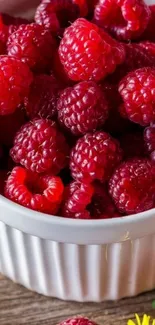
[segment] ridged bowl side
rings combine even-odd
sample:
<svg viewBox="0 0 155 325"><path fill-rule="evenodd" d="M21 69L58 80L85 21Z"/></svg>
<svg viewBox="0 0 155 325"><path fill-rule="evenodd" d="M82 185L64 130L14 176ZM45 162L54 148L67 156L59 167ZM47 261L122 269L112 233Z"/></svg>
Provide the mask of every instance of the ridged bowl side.
<svg viewBox="0 0 155 325"><path fill-rule="evenodd" d="M155 235L149 236L132 241L129 240L124 242L107 245L80 245L60 243L42 239L26 234L20 231L5 225L4 223L0 222L0 272L10 278L14 281L21 284L30 289L44 295L51 296L66 300L83 301L92 301L96 302L106 300L115 300L127 296L132 296L155 288Z"/></svg>

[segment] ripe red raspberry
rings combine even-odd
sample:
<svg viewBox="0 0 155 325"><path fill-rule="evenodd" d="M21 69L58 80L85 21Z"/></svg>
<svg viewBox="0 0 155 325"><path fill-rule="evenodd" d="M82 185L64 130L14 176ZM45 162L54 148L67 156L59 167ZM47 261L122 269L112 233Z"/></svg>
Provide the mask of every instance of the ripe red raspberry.
<svg viewBox="0 0 155 325"><path fill-rule="evenodd" d="M74 318L68 319L66 320L61 322L59 325L97 325L96 323L92 321L85 317L79 316Z"/></svg>
<svg viewBox="0 0 155 325"><path fill-rule="evenodd" d="M147 26L150 18L151 14L149 7L141 0L99 0L94 13L95 20L99 26L107 28L111 32L119 39L127 40L136 38L143 33Z"/></svg>
<svg viewBox="0 0 155 325"><path fill-rule="evenodd" d="M115 72L111 75L108 77L110 82L117 84L126 74L134 70L145 67L155 67L155 55L144 46L144 42L140 42L142 43L138 43L124 44L126 53L126 57L124 62L116 68Z"/></svg>
<svg viewBox="0 0 155 325"><path fill-rule="evenodd" d="M114 71L117 65L122 63L125 59L125 55L124 46L113 39L106 33L95 25L86 20L81 18L76 20L69 28L67 28L60 43L59 50L60 59L69 78L76 81L89 80L98 81Z"/></svg>
<svg viewBox="0 0 155 325"><path fill-rule="evenodd" d="M112 138L108 133L98 131L94 133L89 133L84 136L78 140L74 148L72 149L70 159L70 167L72 175L74 179L82 182L89 183L95 180L106 181L111 175L114 169L120 162L122 158L122 152L119 145L118 141Z"/></svg>
<svg viewBox="0 0 155 325"><path fill-rule="evenodd" d="M119 139L122 150L123 148L124 157L125 159L137 157L143 157L146 155L144 141L143 137L143 133L139 131L136 132L128 133L122 135Z"/></svg>
<svg viewBox="0 0 155 325"><path fill-rule="evenodd" d="M23 125L17 133L14 140L14 146L11 150L11 156L13 160L17 163L19 163L29 170L39 173L52 172L50 173L56 174L67 165L66 164L69 151L68 146L64 137L62 133L58 129L55 122L49 120L43 119L35 119Z"/></svg>
<svg viewBox="0 0 155 325"><path fill-rule="evenodd" d="M155 90L154 92L155 86L155 69L148 67L149 68L144 68L131 72L120 82L119 87L119 91L121 95L124 102L124 107L128 117L130 120L141 125L146 126L155 120Z"/></svg>
<svg viewBox="0 0 155 325"><path fill-rule="evenodd" d="M31 72L26 64L15 58L6 56L1 56L0 59L0 78L1 82L0 87L0 115L4 115L11 114L16 110L19 105L23 103L29 92L29 87L33 80L33 77Z"/></svg>
<svg viewBox="0 0 155 325"><path fill-rule="evenodd" d="M119 108L122 102L121 97L118 91L118 86L111 84L107 82L104 82L100 84L100 85L106 97L108 103L109 111L109 116L104 125L104 131L105 131L111 134L118 134L123 133L130 129L131 127L131 123L126 119L121 117L120 113L119 112Z"/></svg>
<svg viewBox="0 0 155 325"><path fill-rule="evenodd" d="M7 146L12 146L13 144L13 140L15 136L16 133L20 128L26 121L26 114L24 109L22 108L17 108L17 110L12 114L8 115L0 116L0 143Z"/></svg>
<svg viewBox="0 0 155 325"><path fill-rule="evenodd" d="M148 210L154 207L155 193L155 168L150 160L142 158L140 159L132 159L122 163L115 171L109 183L109 191L114 201L116 206L121 213L130 214L138 213L144 211Z"/></svg>
<svg viewBox="0 0 155 325"><path fill-rule="evenodd" d="M155 40L154 26L155 18L155 5L150 5L149 7L151 14L151 16L148 24L144 32L141 36L142 39L144 40L148 40L154 42Z"/></svg>
<svg viewBox="0 0 155 325"><path fill-rule="evenodd" d="M154 162L155 162L155 124L150 125L149 127L145 128L144 133L144 138L145 146L147 151L150 155L151 160Z"/></svg>
<svg viewBox="0 0 155 325"><path fill-rule="evenodd" d="M54 77L42 74L43 75L37 75L34 79L33 83L32 83L30 88L30 92L25 104L26 106L26 110L28 114L31 119L37 117L49 118L53 118L56 115L57 111L56 107L57 105L57 101L60 89L60 86Z"/></svg>
<svg viewBox="0 0 155 325"><path fill-rule="evenodd" d="M63 217L79 219L104 219L116 217L120 216L116 209L112 200L108 194L106 188L102 184L98 183L94 183L93 185L89 184L80 183L80 182L73 181L70 185L67 186L65 190L63 206L62 211L62 215Z"/></svg>
<svg viewBox="0 0 155 325"><path fill-rule="evenodd" d="M37 24L42 25L47 29L54 33L61 33L61 29L62 30L70 25L70 23L77 19L79 16L80 10L78 5L76 4L71 0L43 0L36 10L35 19L35 20Z"/></svg>
<svg viewBox="0 0 155 325"><path fill-rule="evenodd" d="M45 30L43 26L40 26L33 23L28 25L21 25L16 32L12 33L8 40L8 55L13 56L19 59L23 62L28 64L30 68L37 72L41 72L46 70L51 64L52 57L56 46L55 41L51 35L49 31Z"/></svg>
<svg viewBox="0 0 155 325"><path fill-rule="evenodd" d="M64 187L62 182L60 178L52 175L51 174L39 175L31 172L22 167L15 167L12 171L10 175L7 180L4 192L5 196L9 199L23 206L37 211L46 213L50 214L54 214L58 211L62 198Z"/></svg>
<svg viewBox="0 0 155 325"><path fill-rule="evenodd" d="M61 124L69 130L76 135L84 134L90 131L94 131L102 126L107 118L109 109L108 106L107 101L103 92L99 86L95 82L89 81L85 81L78 84L73 87L67 88L62 92L58 101L57 107L58 111L58 118Z"/></svg>

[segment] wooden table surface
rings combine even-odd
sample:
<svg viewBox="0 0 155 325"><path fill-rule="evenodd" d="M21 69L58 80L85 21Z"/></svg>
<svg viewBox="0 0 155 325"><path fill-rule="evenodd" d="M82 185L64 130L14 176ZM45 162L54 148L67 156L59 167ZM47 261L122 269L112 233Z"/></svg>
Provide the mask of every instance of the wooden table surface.
<svg viewBox="0 0 155 325"><path fill-rule="evenodd" d="M32 292L19 285L15 284L1 275L0 276L0 325L19 325L23 324L28 325L55 325L60 321L74 315L84 315L93 319L100 325L126 325L127 319L134 318L134 314L135 312L140 314L147 313L155 318L155 310L152 305L153 300L155 300L155 291L153 292L147 293L134 298L126 299L116 302L106 302L98 304L91 303L81 304L83 303L66 302L55 299L45 297Z"/></svg>

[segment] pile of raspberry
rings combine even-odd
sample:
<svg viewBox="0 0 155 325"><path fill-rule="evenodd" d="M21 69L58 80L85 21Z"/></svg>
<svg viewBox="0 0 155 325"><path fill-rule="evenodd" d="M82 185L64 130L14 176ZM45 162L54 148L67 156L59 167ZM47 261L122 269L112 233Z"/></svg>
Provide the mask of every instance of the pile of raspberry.
<svg viewBox="0 0 155 325"><path fill-rule="evenodd" d="M148 6L141 0L42 0L36 11L33 22L0 13L0 194L10 200L27 208L43 213L76 219L103 219L121 217L146 211L155 207L155 34L154 30L155 6Z"/></svg>

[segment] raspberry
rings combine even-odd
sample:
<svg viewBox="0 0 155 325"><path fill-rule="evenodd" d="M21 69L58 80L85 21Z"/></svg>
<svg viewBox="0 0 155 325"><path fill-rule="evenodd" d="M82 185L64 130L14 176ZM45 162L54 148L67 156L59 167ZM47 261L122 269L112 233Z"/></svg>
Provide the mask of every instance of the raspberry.
<svg viewBox="0 0 155 325"><path fill-rule="evenodd" d="M141 36L142 39L144 40L148 40L154 42L155 40L154 26L155 16L155 5L153 5L149 6L149 7L151 14L151 16L148 24L144 32Z"/></svg>
<svg viewBox="0 0 155 325"><path fill-rule="evenodd" d="M92 321L85 317L79 316L74 318L68 319L60 323L59 325L97 325L96 323Z"/></svg>
<svg viewBox="0 0 155 325"><path fill-rule="evenodd" d="M122 63L125 59L125 55L124 46L113 39L106 33L95 25L84 19L80 18L75 21L69 28L67 28L62 39L60 43L59 50L60 59L69 78L75 81L83 81L89 80L98 81L114 71L117 65Z"/></svg>
<svg viewBox="0 0 155 325"><path fill-rule="evenodd" d="M79 182L73 181L70 185L66 187L64 197L64 202L62 212L63 217L82 219L90 219L91 217L89 211L86 210L87 205L91 203L91 200L93 195L94 189L92 185L88 184L84 184Z"/></svg>
<svg viewBox="0 0 155 325"><path fill-rule="evenodd" d="M155 124L152 124L152 125L146 128L145 127L144 134L144 138L145 146L147 151L150 155L151 160L154 162L155 160Z"/></svg>
<svg viewBox="0 0 155 325"><path fill-rule="evenodd" d="M0 111L0 115L4 115L11 114L16 110L18 106L24 102L25 97L27 97L29 90L30 85L33 79L32 74L26 64L15 58L6 56L1 56L0 59Z"/></svg>
<svg viewBox="0 0 155 325"><path fill-rule="evenodd" d="M47 118L53 118L56 114L57 110L56 110L58 95L60 90L60 86L54 77L42 74L35 77L33 82L30 88L30 92L27 100L25 104L26 104L26 109L28 114L30 118L40 117Z"/></svg>
<svg viewBox="0 0 155 325"><path fill-rule="evenodd" d="M138 131L139 132L129 133L123 134L119 139L121 146L122 150L123 148L124 157L125 159L137 157L144 157L145 155L145 147L144 143L143 134L142 133Z"/></svg>
<svg viewBox="0 0 155 325"><path fill-rule="evenodd" d="M21 25L16 32L12 33L8 40L8 55L13 56L19 59L23 62L28 64L30 68L37 72L41 72L46 70L50 66L53 54L56 46L55 41L49 32L49 31L45 30L43 26L40 26L33 23L28 25Z"/></svg>
<svg viewBox="0 0 155 325"><path fill-rule="evenodd" d="M7 146L12 146L14 137L16 133L19 129L26 121L26 115L24 109L18 108L17 108L15 112L12 114L8 115L0 116L0 143Z"/></svg>
<svg viewBox="0 0 155 325"><path fill-rule="evenodd" d="M52 172L55 174L57 173L66 166L67 158L69 149L65 139L62 133L58 129L55 122L49 120L43 119L35 119L23 125L16 135L14 141L14 146L11 150L11 156L13 160L17 163L19 163L29 170L39 173Z"/></svg>
<svg viewBox="0 0 155 325"><path fill-rule="evenodd" d="M36 23L40 25L42 25L47 29L54 33L60 33L62 28L63 29L69 26L72 21L76 20L79 16L80 10L78 5L76 4L71 0L43 0L36 10L35 19Z"/></svg>
<svg viewBox="0 0 155 325"><path fill-rule="evenodd" d="M134 39L141 35L144 31L148 25L151 14L149 7L141 0L99 0L94 13L95 20L99 26L106 28L119 39L125 40Z"/></svg>
<svg viewBox="0 0 155 325"><path fill-rule="evenodd" d="M68 218L83 219L104 219L116 217L120 216L115 207L110 197L107 192L106 188L100 183L96 183L92 185L88 184L84 184L79 182L74 181L70 185L66 187L65 192L62 213L63 216Z"/></svg>
<svg viewBox="0 0 155 325"><path fill-rule="evenodd" d="M71 88L71 87L64 90L61 94L60 98L59 98L57 107L58 111L58 116L60 123L68 129L74 134L77 135L84 134L90 131L94 131L99 128L103 125L108 116L108 107L107 102L103 93L100 87L95 83L91 81L85 81L78 84Z"/></svg>
<svg viewBox="0 0 155 325"><path fill-rule="evenodd" d="M74 148L72 149L70 159L70 167L72 175L74 179L82 182L89 183L95 180L106 181L110 177L113 172L114 168L119 164L122 158L122 152L119 145L118 141L112 138L108 133L98 131L92 134L90 132L78 140Z"/></svg>
<svg viewBox="0 0 155 325"><path fill-rule="evenodd" d="M8 29L8 36L9 36L13 33L18 29L20 25L27 24L29 24L29 21L26 19L18 17L14 17L7 14L2 14L2 18L3 22L7 27Z"/></svg>
<svg viewBox="0 0 155 325"><path fill-rule="evenodd" d="M121 213L132 214L142 212L150 209L154 207L155 191L155 168L150 160L144 158L138 159L135 158L122 163L115 171L109 183L109 191L114 201L116 206Z"/></svg>
<svg viewBox="0 0 155 325"><path fill-rule="evenodd" d="M119 91L121 95L124 102L124 107L128 117L130 120L141 125L146 126L155 120L155 93L154 88L155 90L155 69L149 67L147 68L142 68L135 71L131 72L120 82L119 87Z"/></svg>
<svg viewBox="0 0 155 325"><path fill-rule="evenodd" d="M104 82L100 84L100 85L106 97L108 103L109 111L109 116L104 125L104 130L107 132L114 134L119 134L124 132L129 129L130 129L131 125L131 123L126 119L121 117L120 113L119 112L119 107L121 104L121 97L119 93L116 85L110 84L108 82Z"/></svg>
<svg viewBox="0 0 155 325"><path fill-rule="evenodd" d="M0 13L0 55L2 55L6 53L6 45L8 37L8 30L7 26L3 23L2 15Z"/></svg>
<svg viewBox="0 0 155 325"><path fill-rule="evenodd" d="M11 200L23 206L37 211L46 213L51 214L57 213L59 206L61 202L64 188L61 179L50 174L45 175L41 176L37 174L31 172L22 167L15 167L12 171L10 175L7 180L4 192L6 197Z"/></svg>

